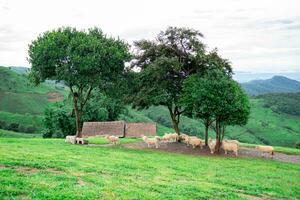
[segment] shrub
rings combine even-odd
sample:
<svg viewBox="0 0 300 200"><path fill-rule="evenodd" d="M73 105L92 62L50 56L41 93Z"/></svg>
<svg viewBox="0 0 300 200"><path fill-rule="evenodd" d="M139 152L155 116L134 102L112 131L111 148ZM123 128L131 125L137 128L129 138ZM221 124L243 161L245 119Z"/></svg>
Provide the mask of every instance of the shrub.
<svg viewBox="0 0 300 200"><path fill-rule="evenodd" d="M8 125L7 130L16 131L14 132L19 132L19 124L17 123L12 123Z"/></svg>
<svg viewBox="0 0 300 200"><path fill-rule="evenodd" d="M53 133L52 133L50 129L44 129L40 132L42 133L42 137L45 138L52 138Z"/></svg>
<svg viewBox="0 0 300 200"><path fill-rule="evenodd" d="M300 141L298 141L297 143L296 141L295 147L298 149L300 149Z"/></svg>

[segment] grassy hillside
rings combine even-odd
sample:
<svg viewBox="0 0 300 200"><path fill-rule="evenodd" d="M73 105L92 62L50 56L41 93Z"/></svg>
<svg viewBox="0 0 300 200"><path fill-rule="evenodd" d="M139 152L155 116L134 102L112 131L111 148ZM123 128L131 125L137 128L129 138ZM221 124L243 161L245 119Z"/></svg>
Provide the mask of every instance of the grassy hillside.
<svg viewBox="0 0 300 200"><path fill-rule="evenodd" d="M7 139L0 138L0 196L9 199L88 199L212 199L300 199L300 189L300 165L281 163L276 161L259 159L210 157L199 157L159 152L154 152L150 150L130 150L123 147L91 147L65 144L62 139Z"/></svg>
<svg viewBox="0 0 300 200"><path fill-rule="evenodd" d="M40 133L43 114L45 106L65 92L62 87L55 87L54 82L49 82L38 87L31 86L29 83L25 74L19 74L14 71L7 68L0 67L0 129L18 130L20 132L33 132ZM293 97L289 94L279 94L277 95L263 95L251 100L251 114L249 122L245 127L228 127L226 137L240 140L241 142L252 143L261 143L282 146L294 146L296 141L300 141L300 117L283 113L289 104L293 112L298 109L293 109L300 100ZM137 111L128 107L128 111L121 115L118 119L133 122L152 122L154 121L158 123L158 134L161 135L167 132L173 132L171 121L167 109L163 107L151 107L150 109L142 111ZM182 132L203 137L203 126L200 121L184 117L182 117L180 125ZM214 137L213 131L209 134ZM276 103L270 100L277 100Z"/></svg>
<svg viewBox="0 0 300 200"><path fill-rule="evenodd" d="M30 84L25 73L18 73L13 69L8 68L4 67L0 67L0 128L10 129L10 128L14 122L13 126L18 126L18 130L22 132L24 131L30 132L34 131L39 132L41 128L41 122L44 109L49 103L58 99L64 94L64 90L60 87L56 87L54 83L46 83L36 87Z"/></svg>
<svg viewBox="0 0 300 200"><path fill-rule="evenodd" d="M246 91L247 94L251 96L269 93L281 93L296 92L300 92L300 82L287 78L283 76L274 76L273 78L264 80L255 80L245 83L241 83L242 88Z"/></svg>

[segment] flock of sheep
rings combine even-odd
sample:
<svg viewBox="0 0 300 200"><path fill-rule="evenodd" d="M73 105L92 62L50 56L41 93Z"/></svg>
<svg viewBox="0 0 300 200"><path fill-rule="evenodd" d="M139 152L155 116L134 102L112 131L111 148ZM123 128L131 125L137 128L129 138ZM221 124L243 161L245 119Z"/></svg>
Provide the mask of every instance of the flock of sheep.
<svg viewBox="0 0 300 200"><path fill-rule="evenodd" d="M173 133L167 133L162 137L156 136L153 138L149 138L146 136L142 136L143 141L149 146L147 147L154 147L159 148L161 142L162 143L170 143L179 141L179 140L188 145L186 146L192 146L193 149L199 146L202 150L205 145L205 141L195 136L189 136L185 134L177 135L179 134ZM238 156L239 145L239 141L235 140L223 140L221 146L225 153L226 154L231 151L237 156ZM256 146L257 150L263 153L268 153L273 156L274 154L274 148L271 146ZM216 144L216 140L209 138L208 146L210 150L210 151L212 155L215 151Z"/></svg>
<svg viewBox="0 0 300 200"><path fill-rule="evenodd" d="M166 143L164 144L176 142L180 140L188 146L192 146L193 149L199 146L202 150L205 145L205 141L195 136L189 136L185 134L177 135L179 134L173 133L168 133L163 136L164 137L155 136L152 138L150 138L146 136L142 136L142 140L147 144L148 148L152 147L159 148L161 143ZM237 156L238 156L239 145L239 141L235 140L223 140L221 146L221 148L225 151L225 155L226 154L231 151ZM269 153L272 157L274 154L274 148L271 146L256 146L256 150L262 152L262 156L265 153ZM88 142L82 138L77 138L74 136L67 136L65 141L74 144L85 144ZM118 136L109 135L105 135L107 136L103 136L108 140L109 143L116 145L120 140ZM216 140L209 138L208 145L211 153L212 155L215 151L216 144Z"/></svg>

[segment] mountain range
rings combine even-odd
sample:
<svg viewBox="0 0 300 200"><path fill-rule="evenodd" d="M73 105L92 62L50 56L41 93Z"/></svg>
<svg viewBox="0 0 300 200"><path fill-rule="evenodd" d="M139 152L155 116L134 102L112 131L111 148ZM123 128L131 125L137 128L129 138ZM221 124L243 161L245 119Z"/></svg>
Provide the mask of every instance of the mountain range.
<svg viewBox="0 0 300 200"><path fill-rule="evenodd" d="M242 87L249 96L271 93L283 93L300 92L300 82L296 81L297 80L290 79L284 76L275 76L271 78L263 80L253 80L245 83L241 83Z"/></svg>

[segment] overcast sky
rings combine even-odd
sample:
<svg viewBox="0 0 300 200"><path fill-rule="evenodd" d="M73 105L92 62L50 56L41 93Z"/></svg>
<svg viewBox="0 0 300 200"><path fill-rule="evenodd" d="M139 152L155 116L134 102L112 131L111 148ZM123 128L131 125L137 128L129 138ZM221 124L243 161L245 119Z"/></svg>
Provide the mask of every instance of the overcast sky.
<svg viewBox="0 0 300 200"><path fill-rule="evenodd" d="M0 65L9 66L30 66L25 57L27 57L28 44L42 32L63 26L71 26L79 28L100 27L107 35L118 36L130 42L144 38L153 39L159 31L171 26L188 27L196 29L203 33L205 37L203 41L211 48L217 47L221 55L231 61L235 71L254 71L261 72L270 71L274 72L291 71L300 71L300 0L294 0L202 0L121 0L93 1L89 0L79 1L72 0L68 1L58 0L0 0Z"/></svg>

